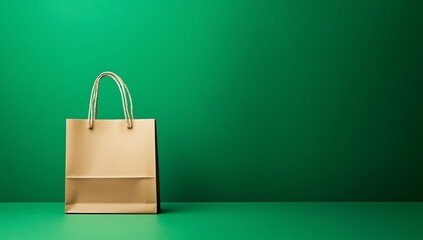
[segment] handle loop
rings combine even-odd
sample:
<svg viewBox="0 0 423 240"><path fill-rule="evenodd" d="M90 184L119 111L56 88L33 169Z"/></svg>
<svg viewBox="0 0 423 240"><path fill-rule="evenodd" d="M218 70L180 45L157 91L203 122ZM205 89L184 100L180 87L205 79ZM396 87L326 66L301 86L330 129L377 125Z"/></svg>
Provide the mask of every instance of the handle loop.
<svg viewBox="0 0 423 240"><path fill-rule="evenodd" d="M128 88L121 78L113 72L102 72L96 79L93 85L91 93L89 109L88 114L88 125L89 129L93 129L94 121L97 117L98 92L99 84L102 78L106 76L110 77L114 80L118 87L121 95L122 103L125 119L127 121L127 125L128 129L132 129L134 117L133 110L132 98ZM130 106L130 110L128 110L128 103L127 98L129 98Z"/></svg>

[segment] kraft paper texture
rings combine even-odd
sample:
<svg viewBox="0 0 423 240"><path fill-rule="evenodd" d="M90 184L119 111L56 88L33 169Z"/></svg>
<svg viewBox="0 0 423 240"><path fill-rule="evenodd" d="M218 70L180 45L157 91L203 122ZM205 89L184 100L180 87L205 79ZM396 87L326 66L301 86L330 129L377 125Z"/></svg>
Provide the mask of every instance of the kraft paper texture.
<svg viewBox="0 0 423 240"><path fill-rule="evenodd" d="M127 129L127 120L96 120L94 129L89 129L87 120L81 120L67 119L66 124L66 178L65 209L66 213L157 213L159 208L157 173L156 128L154 119L134 119L132 129Z"/></svg>

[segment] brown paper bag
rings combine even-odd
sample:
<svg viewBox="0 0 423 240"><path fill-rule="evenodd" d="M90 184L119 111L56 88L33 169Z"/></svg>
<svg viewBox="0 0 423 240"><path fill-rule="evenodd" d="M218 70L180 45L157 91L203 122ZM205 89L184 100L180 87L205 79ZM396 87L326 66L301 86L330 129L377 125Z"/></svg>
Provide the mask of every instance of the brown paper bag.
<svg viewBox="0 0 423 240"><path fill-rule="evenodd" d="M99 75L95 81L92 89L89 110L88 119L66 119L66 168L65 213L157 213L160 207L158 184L158 166L156 128L155 119L134 119L133 113L132 100L129 90L120 77L111 72L104 72ZM121 94L125 120L96 120L98 89L100 80L106 76L111 77L117 84Z"/></svg>

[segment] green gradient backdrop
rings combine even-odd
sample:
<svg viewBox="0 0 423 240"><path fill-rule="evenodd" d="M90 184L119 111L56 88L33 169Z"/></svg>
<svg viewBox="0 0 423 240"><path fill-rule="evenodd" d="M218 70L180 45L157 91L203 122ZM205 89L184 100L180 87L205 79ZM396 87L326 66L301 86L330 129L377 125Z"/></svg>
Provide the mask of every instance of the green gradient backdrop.
<svg viewBox="0 0 423 240"><path fill-rule="evenodd" d="M157 118L162 190L162 200L167 201L404 201L423 200L423 50L423 1L350 0L346 1L287 0L283 1L242 0L118 1L80 1L1 1L0 6L0 201L62 201L64 196L65 136L65 118L86 118L91 87L96 75L105 70L114 71L122 77L130 88L134 99L136 118ZM117 88L112 81L104 81L101 86L99 118L119 118L123 117Z"/></svg>

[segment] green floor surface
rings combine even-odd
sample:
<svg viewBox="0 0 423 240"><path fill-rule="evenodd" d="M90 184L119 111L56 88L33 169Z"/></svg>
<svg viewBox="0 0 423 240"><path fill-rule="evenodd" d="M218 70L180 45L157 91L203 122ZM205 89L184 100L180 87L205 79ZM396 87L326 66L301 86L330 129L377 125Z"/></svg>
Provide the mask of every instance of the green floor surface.
<svg viewBox="0 0 423 240"><path fill-rule="evenodd" d="M423 203L163 203L163 212L158 215L90 214L65 214L63 203L0 203L0 240L16 239L122 239L247 239L361 239L419 239L423 239Z"/></svg>

